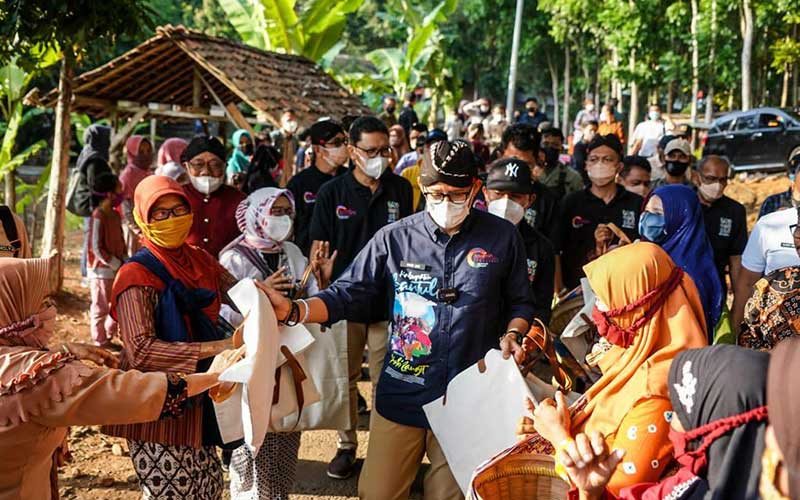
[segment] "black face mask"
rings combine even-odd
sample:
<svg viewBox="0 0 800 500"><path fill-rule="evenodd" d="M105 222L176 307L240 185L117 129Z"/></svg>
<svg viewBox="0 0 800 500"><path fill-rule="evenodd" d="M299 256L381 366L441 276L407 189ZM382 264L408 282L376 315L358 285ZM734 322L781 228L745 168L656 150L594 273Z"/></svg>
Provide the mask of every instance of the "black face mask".
<svg viewBox="0 0 800 500"><path fill-rule="evenodd" d="M537 110L537 108L529 107L528 109L527 107L527 112L532 115L536 114Z"/></svg>
<svg viewBox="0 0 800 500"><path fill-rule="evenodd" d="M393 114L395 112L396 108L397 107L391 106L390 106L386 108L386 112L390 113L388 114Z"/></svg>
<svg viewBox="0 0 800 500"><path fill-rule="evenodd" d="M542 150L545 156L545 161L547 168L552 168L558 165L560 152L559 150L553 147L544 147Z"/></svg>
<svg viewBox="0 0 800 500"><path fill-rule="evenodd" d="M249 156L253 154L253 145L248 143L248 144L239 147L244 154Z"/></svg>
<svg viewBox="0 0 800 500"><path fill-rule="evenodd" d="M683 162L668 160L665 164L665 169L669 175L676 176L680 176L685 173L689 166L689 162Z"/></svg>

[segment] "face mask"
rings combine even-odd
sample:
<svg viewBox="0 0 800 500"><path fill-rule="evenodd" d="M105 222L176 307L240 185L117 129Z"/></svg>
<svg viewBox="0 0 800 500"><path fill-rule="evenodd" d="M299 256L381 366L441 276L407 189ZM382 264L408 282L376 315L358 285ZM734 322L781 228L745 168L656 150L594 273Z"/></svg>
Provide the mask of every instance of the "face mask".
<svg viewBox="0 0 800 500"><path fill-rule="evenodd" d="M396 107L394 106L390 106L386 108L386 110L389 114L393 114L396 110Z"/></svg>
<svg viewBox="0 0 800 500"><path fill-rule="evenodd" d="M547 168L552 168L558 165L560 153L559 150L553 147L544 147L543 150L545 156Z"/></svg>
<svg viewBox="0 0 800 500"><path fill-rule="evenodd" d="M139 218L138 213L134 210L134 218L137 224L141 229L145 238L160 247L171 249L180 247L184 243L190 232L193 220L193 214L189 214L177 217L173 217L160 221L154 221L151 223L145 223Z"/></svg>
<svg viewBox="0 0 800 500"><path fill-rule="evenodd" d="M495 121L501 121L504 119L504 115L500 113L495 113L494 116Z"/></svg>
<svg viewBox="0 0 800 500"><path fill-rule="evenodd" d="M298 123L296 121L292 120L287 120L283 122L283 127L284 131L289 132L287 133L293 134L297 131L298 127Z"/></svg>
<svg viewBox="0 0 800 500"><path fill-rule="evenodd" d="M378 179L382 174L388 165L389 159L382 156L378 156L374 158L366 158L366 164L360 167L365 174L369 177L374 179Z"/></svg>
<svg viewBox="0 0 800 500"><path fill-rule="evenodd" d="M240 149L242 153L249 156L253 154L253 145L249 143L245 145L240 147Z"/></svg>
<svg viewBox="0 0 800 500"><path fill-rule="evenodd" d="M209 195L219 189L222 185L224 181L223 177L201 176L197 177L189 175L189 179L193 187L198 191L203 194Z"/></svg>
<svg viewBox="0 0 800 500"><path fill-rule="evenodd" d="M293 222L291 217L287 215L280 216L265 216L265 222L266 226L264 229L265 235L276 243L280 243L286 240L289 236L293 226Z"/></svg>
<svg viewBox="0 0 800 500"><path fill-rule="evenodd" d="M607 165L605 164L590 166L592 167L587 166L587 173L592 183L599 187L603 187L613 182L616 175L616 166Z"/></svg>
<svg viewBox="0 0 800 500"><path fill-rule="evenodd" d="M661 116L660 112L655 111L651 111L648 113L648 117L652 120L659 120Z"/></svg>
<svg viewBox="0 0 800 500"><path fill-rule="evenodd" d="M528 113L532 115L536 113L537 109L538 108L533 107L530 107L526 108Z"/></svg>
<svg viewBox="0 0 800 500"><path fill-rule="evenodd" d="M625 186L625 189L628 191L638 195L644 197L647 189L645 185L643 184L638 184L640 185L632 186Z"/></svg>
<svg viewBox="0 0 800 500"><path fill-rule="evenodd" d="M516 226L522 220L525 214L525 209L518 203L506 197L505 197L489 202L488 207L489 212L494 215L506 219Z"/></svg>
<svg viewBox="0 0 800 500"><path fill-rule="evenodd" d="M486 115L488 114L490 110L488 106L480 106L480 110L481 114Z"/></svg>
<svg viewBox="0 0 800 500"><path fill-rule="evenodd" d="M345 163L347 159L347 151L346 146L343 145L335 148L322 148L324 152L322 158L330 167L337 168Z"/></svg>
<svg viewBox="0 0 800 500"><path fill-rule="evenodd" d="M445 199L442 203L434 204L429 202L426 206L427 211L435 223L441 228L447 231L459 226L466 218L469 212L470 207L470 203L465 203L461 205L457 205Z"/></svg>
<svg viewBox="0 0 800 500"><path fill-rule="evenodd" d="M701 184L698 189L699 191L705 199L711 201L715 201L721 198L723 194L725 187L719 182L709 184Z"/></svg>
<svg viewBox="0 0 800 500"><path fill-rule="evenodd" d="M665 229L665 216L646 211L641 214L639 225L639 234L648 241L655 243L660 243L666 240L667 236Z"/></svg>
<svg viewBox="0 0 800 500"><path fill-rule="evenodd" d="M596 107L592 104L586 106L586 110L589 112L592 112L595 108Z"/></svg>
<svg viewBox="0 0 800 500"><path fill-rule="evenodd" d="M682 162L670 160L667 160L665 164L665 169L670 175L675 176L680 176L685 173L689 166L689 162Z"/></svg>

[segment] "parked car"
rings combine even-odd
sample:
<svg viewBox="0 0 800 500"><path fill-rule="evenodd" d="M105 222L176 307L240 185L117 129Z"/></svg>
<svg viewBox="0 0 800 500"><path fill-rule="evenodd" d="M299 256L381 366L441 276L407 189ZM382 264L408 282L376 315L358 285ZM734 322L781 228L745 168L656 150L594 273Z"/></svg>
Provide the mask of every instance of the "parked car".
<svg viewBox="0 0 800 500"><path fill-rule="evenodd" d="M800 153L800 116L791 109L781 108L760 108L751 110L730 113L715 120L703 142L703 156L711 154L726 156L731 162L735 171L774 170L783 168L790 157Z"/></svg>

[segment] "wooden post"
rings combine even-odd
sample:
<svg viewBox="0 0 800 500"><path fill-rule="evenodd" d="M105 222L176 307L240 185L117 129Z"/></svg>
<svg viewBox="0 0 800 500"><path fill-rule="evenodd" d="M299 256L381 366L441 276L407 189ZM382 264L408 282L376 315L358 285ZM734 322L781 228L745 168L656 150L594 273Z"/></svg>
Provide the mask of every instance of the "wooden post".
<svg viewBox="0 0 800 500"><path fill-rule="evenodd" d="M12 211L15 211L16 200L15 183L16 178L14 170L8 171L5 176L5 189L4 204L10 207Z"/></svg>
<svg viewBox="0 0 800 500"><path fill-rule="evenodd" d="M153 149L154 156L157 151L156 146L156 138L157 120L155 117L151 117L150 122L150 139L151 145Z"/></svg>
<svg viewBox="0 0 800 500"><path fill-rule="evenodd" d="M202 88L203 86L200 73L196 66L195 67L193 73L193 79L192 106L195 108L201 108Z"/></svg>
<svg viewBox="0 0 800 500"><path fill-rule="evenodd" d="M63 281L63 251L65 227L65 195L69 161L70 133L70 106L72 98L72 84L74 56L69 48L65 48L59 78L59 94L56 109L55 134L44 229L41 256L47 258L54 254L55 269L51 269L50 289L53 293L61 288Z"/></svg>

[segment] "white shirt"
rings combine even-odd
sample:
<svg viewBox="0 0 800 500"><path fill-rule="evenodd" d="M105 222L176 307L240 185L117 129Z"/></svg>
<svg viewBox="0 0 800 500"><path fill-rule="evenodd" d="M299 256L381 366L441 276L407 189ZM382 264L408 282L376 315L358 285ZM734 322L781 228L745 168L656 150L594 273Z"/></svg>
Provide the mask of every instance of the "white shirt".
<svg viewBox="0 0 800 500"><path fill-rule="evenodd" d="M742 264L744 268L752 272L767 275L778 269L786 267L800 265L800 261L790 229L791 225L798 224L798 212L793 209L786 209L766 215L758 220L749 238L742 257Z"/></svg>
<svg viewBox="0 0 800 500"><path fill-rule="evenodd" d="M640 139L642 140L642 145L638 155L648 157L656 155L658 143L665 133L665 123L661 120L647 120L638 124L635 129L632 139L633 142Z"/></svg>

